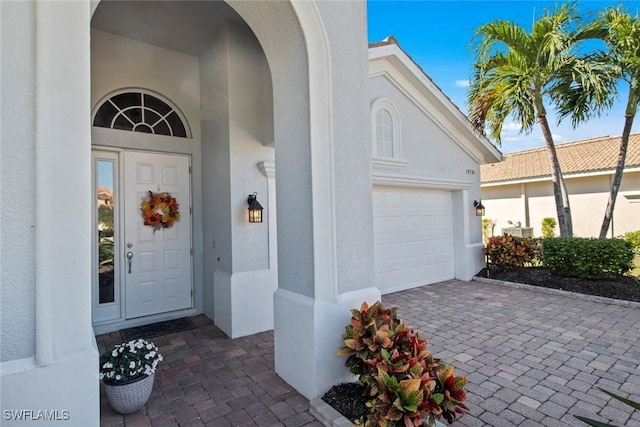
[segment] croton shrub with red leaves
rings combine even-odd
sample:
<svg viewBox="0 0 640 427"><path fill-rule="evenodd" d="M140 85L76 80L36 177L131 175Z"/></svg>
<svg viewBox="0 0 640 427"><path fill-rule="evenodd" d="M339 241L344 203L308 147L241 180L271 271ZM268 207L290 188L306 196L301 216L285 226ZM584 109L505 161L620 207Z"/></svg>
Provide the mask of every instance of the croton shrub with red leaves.
<svg viewBox="0 0 640 427"><path fill-rule="evenodd" d="M502 267L510 268L517 267L524 267L526 263L530 263L535 259L537 252L535 242L531 239L515 237L510 234L506 233L500 236L494 236L490 237L484 249L484 253L488 256L490 264Z"/></svg>
<svg viewBox="0 0 640 427"><path fill-rule="evenodd" d="M355 421L357 425L368 427L410 427L421 426L425 420L432 426L437 419L443 418L451 424L457 417L466 414L468 409L463 403L466 399L464 388L468 379L463 376L454 376L454 368L441 363L439 359L434 358L427 348L427 340L419 337L418 333L397 318L397 308L385 309L379 300L370 307L365 301L359 310L353 308L351 322L345 328L343 339L345 346L338 351L338 356L348 356L345 364L353 374L357 374L369 397L367 404L370 412L367 416Z"/></svg>

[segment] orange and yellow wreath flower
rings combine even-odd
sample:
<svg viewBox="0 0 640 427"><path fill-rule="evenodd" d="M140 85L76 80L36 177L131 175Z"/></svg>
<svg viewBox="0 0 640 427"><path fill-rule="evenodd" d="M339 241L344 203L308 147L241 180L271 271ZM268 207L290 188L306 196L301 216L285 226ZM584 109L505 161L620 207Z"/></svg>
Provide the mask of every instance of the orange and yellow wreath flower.
<svg viewBox="0 0 640 427"><path fill-rule="evenodd" d="M159 229L172 227L175 222L180 220L179 204L177 203L176 199L166 192L156 193L149 191L147 196L142 199L141 208L144 221L144 224L154 228L154 232Z"/></svg>

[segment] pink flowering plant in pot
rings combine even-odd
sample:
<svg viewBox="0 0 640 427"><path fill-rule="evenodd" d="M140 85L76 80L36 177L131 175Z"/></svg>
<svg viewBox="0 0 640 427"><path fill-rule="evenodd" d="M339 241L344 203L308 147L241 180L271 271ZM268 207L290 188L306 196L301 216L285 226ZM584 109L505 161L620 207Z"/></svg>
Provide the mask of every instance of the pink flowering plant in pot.
<svg viewBox="0 0 640 427"><path fill-rule="evenodd" d="M158 363L164 359L154 344L143 339L138 339L117 345L111 350L101 355L100 360L100 378L106 385L119 385L133 382L155 374Z"/></svg>

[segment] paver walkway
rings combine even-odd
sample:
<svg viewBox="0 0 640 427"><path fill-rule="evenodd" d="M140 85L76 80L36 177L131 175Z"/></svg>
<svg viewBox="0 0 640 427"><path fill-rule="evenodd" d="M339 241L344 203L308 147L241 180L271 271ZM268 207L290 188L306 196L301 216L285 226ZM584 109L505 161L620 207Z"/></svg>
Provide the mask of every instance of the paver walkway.
<svg viewBox="0 0 640 427"><path fill-rule="evenodd" d="M449 281L385 296L385 306L399 306L399 316L422 333L430 342L430 350L461 373L469 375L468 398L471 414L456 422L456 426L586 426L573 418L572 414L582 414L629 427L640 427L640 415L597 390L597 385L640 400L640 309L617 306L477 282ZM153 426L321 426L308 412L308 402L273 372L273 333L267 332L233 340L226 337L204 316L197 316L198 329L152 338L166 358L156 375L154 391L146 407L135 414L121 416L111 409L102 390L101 426ZM122 341L118 332L97 336L100 352Z"/></svg>
<svg viewBox="0 0 640 427"><path fill-rule="evenodd" d="M623 307L532 291L476 282L450 281L390 295L383 298L384 304L399 306L399 317L419 331L429 340L431 352L469 377L468 400L472 415L461 418L457 425L478 426L587 426L572 416L582 415L623 426L640 426L640 414L600 392L596 387L602 387L636 399L640 399L640 308Z"/></svg>
<svg viewBox="0 0 640 427"><path fill-rule="evenodd" d="M101 385L101 426L213 426L217 427L236 426L278 426L295 427L299 426L322 427L309 412L309 401L274 373L273 350L273 332L266 332L233 340L227 337L207 318L201 315L192 319L199 328L150 339L158 346L164 358L156 372L156 381L150 400L144 408L133 414L123 416L112 410ZM101 353L122 341L119 332L97 336L99 349Z"/></svg>

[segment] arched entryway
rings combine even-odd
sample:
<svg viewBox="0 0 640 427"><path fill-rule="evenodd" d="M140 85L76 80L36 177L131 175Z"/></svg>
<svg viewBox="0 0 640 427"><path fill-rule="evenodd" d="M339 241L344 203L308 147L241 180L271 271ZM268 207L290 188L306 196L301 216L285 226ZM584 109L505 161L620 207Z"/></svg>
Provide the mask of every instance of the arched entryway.
<svg viewBox="0 0 640 427"><path fill-rule="evenodd" d="M361 2L238 2L228 3L247 25L271 72L274 156L278 191L278 287L273 302L277 373L307 397L316 397L347 374L335 352L349 309L380 294L370 288L373 274L371 207L370 152L365 91L367 72L365 4ZM204 224L203 216L212 212L204 203L218 201L204 196L205 171L217 170L217 164L202 161L206 154L190 142L173 143L173 136L155 135L155 140L144 139L145 133L92 128L91 123L99 98L115 90L138 89L157 93L179 107L191 125L193 114L206 127L208 114L230 113L235 104L212 104L211 112L179 94L201 93L188 78L172 82L182 92L160 89L153 82L159 76L186 75L170 71L180 67L197 70L198 82L202 81L201 64L182 56L182 60L162 61L138 81L99 87L105 80L92 78L92 71L110 71L107 60L92 70L91 42L104 43L110 36L92 38L90 21L102 2L29 2L19 11L3 7L3 20L8 16L20 24L19 39L25 42L20 60L28 72L6 77L31 96L25 97L33 135L33 171L25 178L34 214L32 293L22 305L36 323L28 345L34 356L14 368L21 373L2 378L14 392L15 407L68 408L74 418L95 424L99 413L97 379L97 356L92 319L92 216L97 202L92 197L91 142L99 131L106 131L101 147L133 152L146 151L191 157L193 169L200 164L200 182L192 179L192 223ZM254 169L260 176L265 189L252 188L257 181L234 180L226 189L232 216L245 211L247 194L269 192L269 180L262 173L273 176L273 165L237 165L238 177ZM203 286L194 286L194 310L214 303L212 290L205 294L205 248L213 246L204 232L191 234L195 258L199 249L203 268L193 268L194 284L199 273ZM239 257L249 272L257 258L248 251ZM113 69L112 78L131 77L134 69ZM52 393L63 375L69 388L67 393ZM129 27L136 14L122 14L117 22ZM246 241L251 241L261 229L247 227ZM114 144L116 131L127 140ZM177 8L198 2L174 2ZM200 207L194 189L199 186L201 192ZM155 53L169 49L156 46ZM208 130L213 133L221 129L211 126ZM197 105L191 112L184 105ZM242 136L255 139L251 132Z"/></svg>
<svg viewBox="0 0 640 427"><path fill-rule="evenodd" d="M272 76L262 47L245 21L224 2L117 2L101 2L93 14L91 26L92 103L93 107L92 146L102 162L111 161L114 175L122 179L113 191L116 209L115 280L116 295L104 303L94 297L94 326L99 332L186 316L203 312L230 336L235 337L273 328L273 307L263 302L271 299L277 285L277 268L275 261L275 193L258 164L274 164L274 132ZM137 183L139 174L129 171L144 164L145 155L158 159L156 181L161 181L165 165L187 156L189 172L180 180L189 182L189 194L179 201L182 219L169 229L156 230L148 236L138 230L148 230L137 211L136 190L127 179L128 173ZM163 243L169 233L190 237L179 250L186 251L178 263L167 252L147 250L147 239ZM264 224L248 224L246 216L247 194L258 193L266 208ZM192 271L180 280L170 280L170 274L154 279L150 271L142 272L145 255L147 269L162 270L167 261L173 271L186 266ZM147 180L148 191L172 191L172 186ZM182 118L186 129L182 138L173 132L176 118ZM166 304L154 294L168 294L174 303ZM128 164L126 158L133 159L132 152L138 153L136 164ZM242 307L249 307L254 316L243 316ZM137 106L127 104L138 91ZM103 269L102 260L97 258L93 268ZM253 285L251 277L261 277L260 286ZM155 107L162 98L170 108ZM94 189L104 188L104 184L95 182ZM148 307L142 311L131 307L141 305ZM142 286L139 292L130 290Z"/></svg>
<svg viewBox="0 0 640 427"><path fill-rule="evenodd" d="M314 358L319 304L330 308L338 299L334 158L329 47L319 11L314 3L192 2L101 2L92 15L92 102L97 113L96 100L121 87L140 87L157 92L176 104L192 127L191 140L178 142L155 135L124 135L121 131L92 128L92 144L96 150L115 149L122 160L130 150L167 155L188 155L191 162L191 198L193 298L191 307L170 311L142 311L145 316L129 317L129 300L123 290L119 318L96 325L106 329L204 312L232 337L276 327L276 367L281 375L308 396L317 395L318 379L301 373L288 349L306 339L310 358ZM246 193L258 192L267 203L266 218L276 215L270 178L260 174L276 161L279 233L275 234L275 221L258 226L245 222ZM132 240L122 234L120 256L123 267L128 263L122 256L131 253L138 259ZM311 323L305 339L292 321L302 310L305 320ZM279 241L277 265L273 256L275 238ZM121 268L120 275L124 284L130 273ZM126 194L128 183L121 183L121 191ZM272 297L279 286L274 307Z"/></svg>

